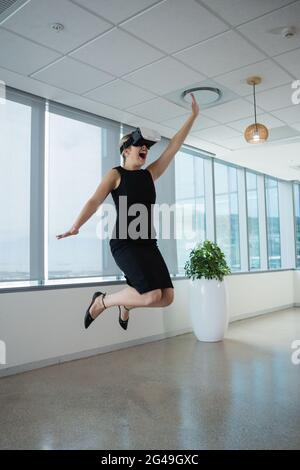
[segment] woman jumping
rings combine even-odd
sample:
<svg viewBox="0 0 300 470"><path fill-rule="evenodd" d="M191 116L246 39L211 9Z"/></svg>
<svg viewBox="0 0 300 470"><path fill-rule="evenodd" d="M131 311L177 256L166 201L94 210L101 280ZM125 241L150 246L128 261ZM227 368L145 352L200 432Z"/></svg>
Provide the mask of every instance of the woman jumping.
<svg viewBox="0 0 300 470"><path fill-rule="evenodd" d="M112 294L98 291L94 293L84 318L84 325L86 329L107 307L118 306L119 310L119 322L123 329L127 329L130 309L138 307L162 307L172 304L174 297L174 289L167 266L157 245L157 239L153 237L154 229L152 218L152 208L156 198L154 181L163 174L185 140L199 112L199 107L192 93L192 112L180 130L174 135L169 144L160 157L143 169L151 144L140 134L140 138L134 139L140 129L138 127L133 133L125 135L120 142L120 150L123 160L123 166L118 166L111 169L106 173L95 192L87 202L70 230L55 237L58 239L78 234L81 226L96 212L107 196L111 193L116 207L117 215L114 234L109 243L112 255L116 263L124 274L128 286ZM121 238L119 234L120 210L119 212L120 196L125 196L127 200L128 213L132 204L141 204L147 209L147 233L148 237L136 238L131 237L127 225L125 229L126 236ZM127 215L126 220L132 220L132 216ZM123 305L123 311L119 306Z"/></svg>

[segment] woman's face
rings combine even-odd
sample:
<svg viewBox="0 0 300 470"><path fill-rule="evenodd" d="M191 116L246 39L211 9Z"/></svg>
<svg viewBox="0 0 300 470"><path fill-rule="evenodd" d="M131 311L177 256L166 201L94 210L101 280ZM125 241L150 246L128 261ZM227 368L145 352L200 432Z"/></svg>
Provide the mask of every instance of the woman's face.
<svg viewBox="0 0 300 470"><path fill-rule="evenodd" d="M134 146L132 145L125 150L126 160L127 161L131 162L132 165L137 166L142 166L145 162L147 157L148 151L147 147L145 145L139 146Z"/></svg>

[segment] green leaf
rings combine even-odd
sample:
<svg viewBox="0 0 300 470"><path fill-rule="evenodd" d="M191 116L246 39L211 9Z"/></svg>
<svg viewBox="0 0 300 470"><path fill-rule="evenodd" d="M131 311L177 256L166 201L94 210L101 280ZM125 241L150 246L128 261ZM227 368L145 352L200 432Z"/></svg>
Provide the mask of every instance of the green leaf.
<svg viewBox="0 0 300 470"><path fill-rule="evenodd" d="M203 243L199 243L190 251L189 258L184 265L185 275L189 278L196 279L200 279L203 277L207 279L217 279L222 281L224 276L232 272L226 262L225 256L217 244L209 240L205 240Z"/></svg>

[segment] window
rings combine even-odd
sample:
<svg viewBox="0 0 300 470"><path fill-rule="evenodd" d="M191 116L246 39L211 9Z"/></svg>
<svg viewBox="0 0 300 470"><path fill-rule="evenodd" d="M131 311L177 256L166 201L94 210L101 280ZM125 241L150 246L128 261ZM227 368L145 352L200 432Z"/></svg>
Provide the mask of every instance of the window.
<svg viewBox="0 0 300 470"><path fill-rule="evenodd" d="M79 113L65 111L62 107L51 105L49 115L49 154L48 187L49 208L48 253L49 279L111 275L119 273L119 268L113 265L109 250L108 239L101 239L97 231L97 225L100 220L99 214L95 213L81 228L78 235L57 240L56 235L67 231L72 225L86 202L93 193L108 169L119 164L119 154L118 143L120 136L120 130L118 126L113 127L101 126L98 121L85 118ZM108 143L111 150L107 149ZM108 198L103 202L108 203Z"/></svg>
<svg viewBox="0 0 300 470"><path fill-rule="evenodd" d="M300 268L300 185L295 183L293 186L294 192L294 212L295 218L294 222L295 226L295 233L296 255L296 268Z"/></svg>
<svg viewBox="0 0 300 470"><path fill-rule="evenodd" d="M246 174L247 207L247 217L248 239L249 261L249 270L256 270L261 268L260 260L260 237L259 216L258 193L257 178L257 174L247 171Z"/></svg>
<svg viewBox="0 0 300 470"><path fill-rule="evenodd" d="M10 99L7 93L7 100L0 107L0 125L1 139L0 162L0 189L1 193L0 202L0 281L27 280L31 279L30 272L30 186L31 156L32 122L32 104L29 100L24 102Z"/></svg>
<svg viewBox="0 0 300 470"><path fill-rule="evenodd" d="M277 269L281 267L280 233L279 207L278 190L278 183L276 179L268 177L265 177L266 205L266 216L267 238L268 260L268 269Z"/></svg>
<svg viewBox="0 0 300 470"><path fill-rule="evenodd" d="M290 269L295 267L295 226L293 204L293 186L291 182L277 179L278 191L279 216L280 232L280 269Z"/></svg>
<svg viewBox="0 0 300 470"><path fill-rule="evenodd" d="M178 234L177 242L178 264L178 268L181 273L184 273L184 263L188 260L190 250L205 239L206 232L205 221L205 206L204 183L204 162L203 158L181 151L175 156L175 167L176 209L176 231Z"/></svg>
<svg viewBox="0 0 300 470"><path fill-rule="evenodd" d="M237 173L237 169L231 166L215 162L214 167L215 191L215 203L216 225L216 242L220 247L224 253L228 264L233 272L241 269L240 258L239 214L238 209L238 196Z"/></svg>

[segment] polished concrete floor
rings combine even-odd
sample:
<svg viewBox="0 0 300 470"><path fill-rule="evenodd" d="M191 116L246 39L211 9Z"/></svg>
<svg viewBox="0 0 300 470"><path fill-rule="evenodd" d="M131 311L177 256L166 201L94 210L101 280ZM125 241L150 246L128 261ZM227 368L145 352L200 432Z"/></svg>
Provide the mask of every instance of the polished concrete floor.
<svg viewBox="0 0 300 470"><path fill-rule="evenodd" d="M224 341L219 343L199 343L192 333L42 369L0 379L0 449L7 449L186 449L300 449L300 365L294 365L291 360L291 342L300 338L300 309L292 309L232 323Z"/></svg>

